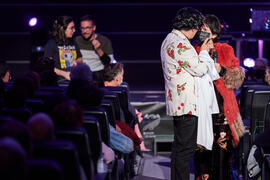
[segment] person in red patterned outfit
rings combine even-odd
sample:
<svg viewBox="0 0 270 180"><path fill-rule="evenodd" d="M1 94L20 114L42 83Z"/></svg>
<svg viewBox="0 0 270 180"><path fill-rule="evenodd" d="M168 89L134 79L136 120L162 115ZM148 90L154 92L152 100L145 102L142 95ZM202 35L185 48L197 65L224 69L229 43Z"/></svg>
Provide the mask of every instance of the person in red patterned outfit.
<svg viewBox="0 0 270 180"><path fill-rule="evenodd" d="M210 33L210 38L213 39L214 45L214 49L211 50L211 54L214 60L218 62L221 66L221 71L219 72L220 78L214 82L220 113L213 115L214 144L211 152L200 146L198 146L195 156L195 166L197 179L216 179L223 180L230 179L231 167L231 158L233 147L237 146L239 142L239 139L243 134L245 130L243 124L236 99L233 89L240 87L244 79L244 73L242 69L239 65L239 59L235 56L233 48L229 45L225 43L221 43L217 42L221 29L220 23L217 17L213 15L205 15L204 24L201 29L202 31ZM199 54L202 49L199 45L194 47Z"/></svg>
<svg viewBox="0 0 270 180"><path fill-rule="evenodd" d="M172 32L168 34L162 44L161 51L161 59L165 83L166 101L166 110L168 115L173 117L174 129L174 139L171 158L171 180L185 180L189 179L189 159L193 156L196 147L197 133L198 115L196 103L197 97L195 83L195 77L200 77L204 75L208 72L208 67L204 61L211 59L209 55L210 48L213 48L213 41L206 39L200 49L201 51L199 56L189 40L193 38L203 24L203 17L200 12L192 8L183 8L178 11L176 16L173 21L173 28ZM220 68L219 64L214 64L219 73Z"/></svg>

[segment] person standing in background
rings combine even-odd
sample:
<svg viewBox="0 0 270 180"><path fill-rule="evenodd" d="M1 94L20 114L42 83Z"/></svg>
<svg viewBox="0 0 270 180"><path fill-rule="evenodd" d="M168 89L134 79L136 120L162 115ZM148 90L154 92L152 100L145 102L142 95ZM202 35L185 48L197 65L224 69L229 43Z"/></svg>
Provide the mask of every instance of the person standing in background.
<svg viewBox="0 0 270 180"><path fill-rule="evenodd" d="M210 58L209 52L213 44L207 37L202 46L199 56L190 42L203 24L203 16L198 10L191 8L182 8L177 13L173 21L173 29L171 33L169 33L163 42L161 48L161 59L165 83L166 103L166 107L167 115L173 117L174 129L174 140L172 148L171 161L171 180L189 180L189 159L193 156L196 146L198 117L196 102L196 96L195 77L200 77L206 74L208 70L207 65L202 61ZM219 64L215 64L216 69L220 68Z"/></svg>

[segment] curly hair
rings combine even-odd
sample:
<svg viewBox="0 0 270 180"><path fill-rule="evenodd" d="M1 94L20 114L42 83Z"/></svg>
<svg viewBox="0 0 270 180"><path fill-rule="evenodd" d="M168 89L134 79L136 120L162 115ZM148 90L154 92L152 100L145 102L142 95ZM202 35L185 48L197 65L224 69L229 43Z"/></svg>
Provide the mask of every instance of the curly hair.
<svg viewBox="0 0 270 180"><path fill-rule="evenodd" d="M221 30L221 25L219 19L214 15L212 15L208 14L210 15L205 15L204 18L204 24L206 24L210 29L212 33L212 34L216 34L218 36L212 40L215 42L217 42L218 41Z"/></svg>
<svg viewBox="0 0 270 180"><path fill-rule="evenodd" d="M185 7L187 8L183 8L178 11L174 19L173 18L173 23L172 25L174 29L181 30L199 29L200 29L203 24L203 16L199 11L195 9L190 7Z"/></svg>
<svg viewBox="0 0 270 180"><path fill-rule="evenodd" d="M69 44L70 43L70 39L66 38L65 32L69 24L69 23L73 22L73 21L72 17L68 16L60 16L55 21L53 25L53 28L51 33L52 37L56 40L57 44L61 45L65 44Z"/></svg>

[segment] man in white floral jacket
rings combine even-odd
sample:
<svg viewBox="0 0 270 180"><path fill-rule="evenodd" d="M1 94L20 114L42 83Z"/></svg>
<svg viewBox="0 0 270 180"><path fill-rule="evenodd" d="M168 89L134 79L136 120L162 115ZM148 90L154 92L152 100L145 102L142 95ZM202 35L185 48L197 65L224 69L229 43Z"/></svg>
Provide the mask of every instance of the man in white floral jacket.
<svg viewBox="0 0 270 180"><path fill-rule="evenodd" d="M204 62L205 59L211 58L209 55L209 50L214 47L212 40L206 39L201 48L199 56L191 44L189 40L193 38L203 24L203 17L201 13L195 9L191 8L183 8L178 11L173 23L173 28L172 32L168 34L162 44L161 51L161 58L163 71L164 75L166 96L166 105L167 115L174 117L174 141L172 149L171 162L171 180L189 180L189 159L193 156L196 146L198 116L196 104L197 96L196 91L195 82L194 77L200 77L207 73L208 69L207 65ZM214 64L219 73L220 69L219 64Z"/></svg>

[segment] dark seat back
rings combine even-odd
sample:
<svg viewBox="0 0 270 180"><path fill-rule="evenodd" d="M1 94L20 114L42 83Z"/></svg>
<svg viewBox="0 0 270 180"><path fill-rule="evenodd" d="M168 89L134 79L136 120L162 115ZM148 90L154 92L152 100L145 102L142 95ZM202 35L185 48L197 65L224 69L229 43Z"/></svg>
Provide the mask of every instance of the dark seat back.
<svg viewBox="0 0 270 180"><path fill-rule="evenodd" d="M270 129L270 101L269 101L266 107L264 115L264 130L268 129L269 127Z"/></svg>
<svg viewBox="0 0 270 180"><path fill-rule="evenodd" d="M47 142L35 144L33 154L33 156L37 158L41 158L55 160L61 165L64 175L64 179L67 180L76 180L80 179L80 170L79 166L80 166L78 154L77 150L75 146L72 142L68 141L60 141L59 140L55 141Z"/></svg>
<svg viewBox="0 0 270 180"><path fill-rule="evenodd" d="M120 102L120 107L121 105L122 109L128 108L128 102L129 104L128 95L128 89L126 87L120 86L115 86L117 87L111 86L106 86L108 87L103 87L106 89L112 92L114 92L118 94Z"/></svg>
<svg viewBox="0 0 270 180"><path fill-rule="evenodd" d="M33 114L40 112L43 112L44 110L44 101L42 99L32 98L31 99L27 99L26 102L26 106L30 108Z"/></svg>
<svg viewBox="0 0 270 180"><path fill-rule="evenodd" d="M0 111L0 115L3 116L10 116L24 123L26 123L31 116L32 114L31 109L27 107L3 107Z"/></svg>
<svg viewBox="0 0 270 180"><path fill-rule="evenodd" d="M29 177L29 180L64 180L64 175L61 166L57 161L53 160L42 160L32 159L34 160L29 160L27 161Z"/></svg>
<svg viewBox="0 0 270 180"><path fill-rule="evenodd" d="M258 133L263 131L264 127L264 115L265 109L267 105L270 98L270 89L261 90L255 89L254 93L253 94L252 102L251 119L251 133Z"/></svg>
<svg viewBox="0 0 270 180"><path fill-rule="evenodd" d="M106 111L103 107L87 107L89 108L84 108L84 115L88 115L93 116L97 118L98 118L99 123L101 128L101 133L102 141L109 146L110 137L109 124L109 123Z"/></svg>
<svg viewBox="0 0 270 180"><path fill-rule="evenodd" d="M240 109L242 113L242 118L244 119L251 120L251 110L252 98L254 90L254 89L258 89L262 88L263 89L268 87L266 85L258 84L244 84L242 87L241 93L240 108Z"/></svg>
<svg viewBox="0 0 270 180"><path fill-rule="evenodd" d="M86 130L88 134L88 136L90 140L90 147L94 164L95 172L97 172L97 162L100 155L102 151L102 142L100 126L98 118L97 118L93 116L84 116L84 123L83 125Z"/></svg>
<svg viewBox="0 0 270 180"><path fill-rule="evenodd" d="M93 179L90 177L93 177L94 173L93 164L92 160L90 147L88 135L85 129L81 127L69 127L67 128L57 128L56 131L56 136L58 139L62 139L69 140L74 143L78 151L79 158L80 162L83 167L87 177L89 178L87 179Z"/></svg>
<svg viewBox="0 0 270 180"><path fill-rule="evenodd" d="M120 120L120 101L117 93L106 90L104 92L104 99L109 99L113 104L115 112L115 116L116 120Z"/></svg>
<svg viewBox="0 0 270 180"><path fill-rule="evenodd" d="M111 126L115 127L116 119L115 112L115 108L112 101L108 99L103 99L101 105L106 110L108 118L110 125L113 125Z"/></svg>
<svg viewBox="0 0 270 180"><path fill-rule="evenodd" d="M55 86L41 86L40 89L40 91L51 92L64 93L64 92L66 88L65 87Z"/></svg>

